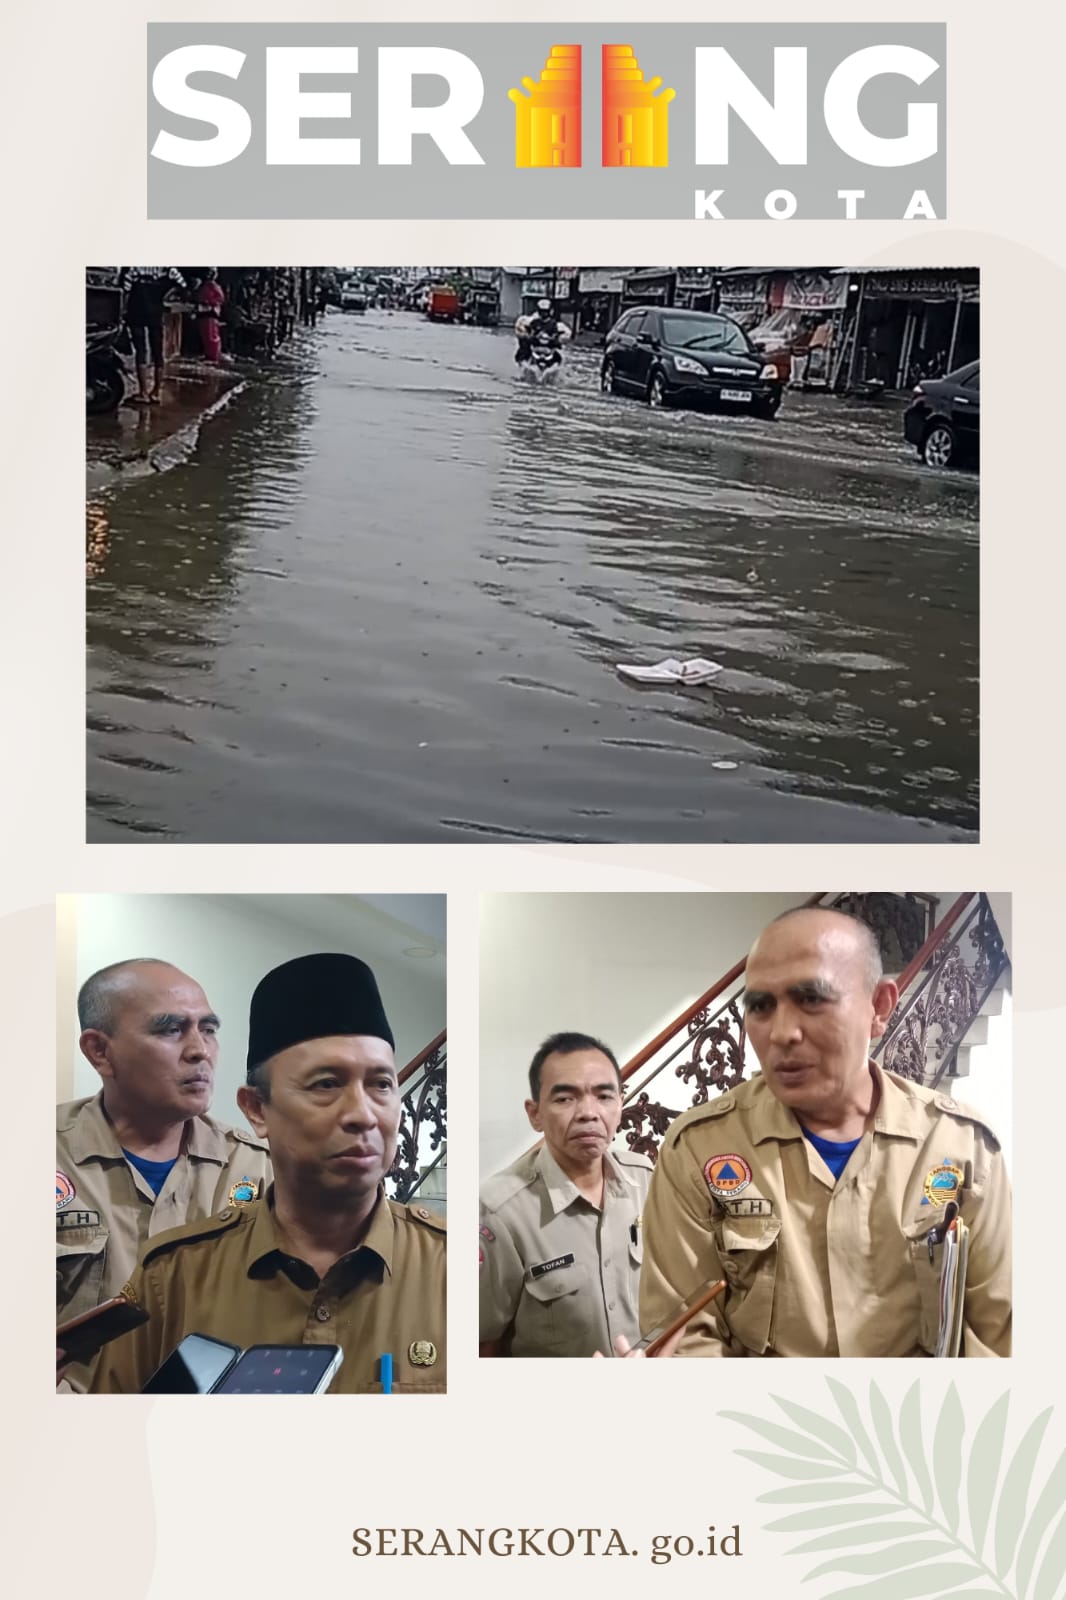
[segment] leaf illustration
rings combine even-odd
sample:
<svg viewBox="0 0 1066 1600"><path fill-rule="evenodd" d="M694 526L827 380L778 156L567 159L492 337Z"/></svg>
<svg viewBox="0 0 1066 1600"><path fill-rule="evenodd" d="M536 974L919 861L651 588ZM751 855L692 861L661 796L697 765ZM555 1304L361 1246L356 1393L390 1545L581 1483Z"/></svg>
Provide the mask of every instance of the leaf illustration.
<svg viewBox="0 0 1066 1600"><path fill-rule="evenodd" d="M832 1501L876 1492L876 1486L866 1482L856 1482L844 1480L835 1480L827 1483L799 1484L776 1488L757 1497L759 1502L772 1503L790 1503Z"/></svg>
<svg viewBox="0 0 1066 1600"><path fill-rule="evenodd" d="M1039 1545L1052 1519L1066 1501L1066 1451L1058 1459L1031 1513L1019 1546L1016 1573L1018 1596L1023 1596L1026 1592Z"/></svg>
<svg viewBox="0 0 1066 1600"><path fill-rule="evenodd" d="M826 1478L840 1473L844 1469L824 1463L807 1460L793 1460L787 1457L769 1455L759 1452L741 1450L736 1453L748 1458L782 1476L800 1479Z"/></svg>
<svg viewBox="0 0 1066 1600"><path fill-rule="evenodd" d="M979 1557L984 1549L993 1499L1001 1467L1010 1392L1005 1392L991 1407L976 1431L970 1450L967 1474L967 1509L974 1550Z"/></svg>
<svg viewBox="0 0 1066 1600"><path fill-rule="evenodd" d="M856 1456L855 1446L850 1436L843 1430L819 1414L780 1396L770 1396L779 1407L798 1426L819 1437L853 1466Z"/></svg>
<svg viewBox="0 0 1066 1600"><path fill-rule="evenodd" d="M856 1402L852 1394L838 1381L832 1378L827 1378L827 1383L852 1436L869 1463L875 1475L880 1476L880 1464L861 1419Z"/></svg>
<svg viewBox="0 0 1066 1600"><path fill-rule="evenodd" d="M924 1539L893 1545L878 1552L842 1555L820 1565L808 1573L804 1581L809 1581L832 1572L872 1575L900 1572L952 1551L957 1548L945 1540ZM971 1573L976 1576L976 1569L970 1568Z"/></svg>
<svg viewBox="0 0 1066 1600"><path fill-rule="evenodd" d="M1045 1428L1052 1413L1050 1407L1036 1418L1024 1435L1007 1470L997 1509L994 1544L995 1554L995 1569L1000 1578L1006 1572L1014 1556L1022 1529L1033 1471ZM1019 1591L1023 1594L1026 1586L1019 1581Z"/></svg>
<svg viewBox="0 0 1066 1600"><path fill-rule="evenodd" d="M1066 1570L1066 1515L1062 1515L1047 1548L1033 1591L1033 1600L1051 1600Z"/></svg>
<svg viewBox="0 0 1066 1600"><path fill-rule="evenodd" d="M959 1497L959 1486L961 1474L961 1458L964 1418L955 1385L951 1383L943 1400L933 1439L933 1474L940 1502L950 1529L954 1534L958 1530L960 1506Z"/></svg>
<svg viewBox="0 0 1066 1600"><path fill-rule="evenodd" d="M988 1407L967 1444L965 1419L956 1383L950 1382L933 1415L922 1416L921 1379L910 1386L897 1413L875 1381L869 1385L867 1410L839 1379L825 1379L846 1432L814 1411L774 1395L775 1404L796 1429L742 1412L720 1413L778 1446L778 1454L741 1448L737 1454L792 1482L763 1492L759 1502L789 1510L765 1524L767 1531L802 1536L787 1554L819 1558L803 1579L807 1583L844 1573L858 1580L825 1596L825 1600L1043 1600L1066 1600L1066 1450L1059 1456L1030 1509L1031 1486L1050 1412L1045 1410L1028 1428L1008 1464L1004 1457L1010 1393L1004 1393ZM983 1563L991 1525L999 1582ZM1016 1584L1009 1588L1003 1577L1016 1561ZM966 1534L960 1530L963 1498L966 1504Z"/></svg>
<svg viewBox="0 0 1066 1600"><path fill-rule="evenodd" d="M906 1500L908 1489L906 1472L896 1444L891 1413L883 1396L874 1382L870 1384L870 1411L883 1455L901 1498Z"/></svg>
<svg viewBox="0 0 1066 1600"><path fill-rule="evenodd" d="M726 1419L738 1422L760 1434L772 1444L799 1455L832 1462L836 1466L843 1465L839 1453L803 1434L743 1413L724 1411L719 1414Z"/></svg>
<svg viewBox="0 0 1066 1600"><path fill-rule="evenodd" d="M931 1514L933 1506L933 1488L925 1454L925 1437L920 1415L920 1384L917 1380L908 1392L901 1407L899 1430L902 1445L920 1493L925 1511Z"/></svg>
<svg viewBox="0 0 1066 1600"><path fill-rule="evenodd" d="M903 1573L889 1573L870 1583L831 1592L825 1600L915 1600L921 1596L946 1594L960 1584L977 1576L972 1564L945 1563L937 1566L926 1566L920 1569L911 1569ZM954 1594L951 1600L959 1600Z"/></svg>
<svg viewBox="0 0 1066 1600"><path fill-rule="evenodd" d="M929 1526L927 1522L880 1522L836 1530L792 1547L787 1554L806 1554L864 1544L872 1544L917 1533L928 1534Z"/></svg>
<svg viewBox="0 0 1066 1600"><path fill-rule="evenodd" d="M788 1532L843 1525L897 1513L901 1510L898 1504L888 1503L830 1506L799 1512L766 1524L767 1530Z"/></svg>

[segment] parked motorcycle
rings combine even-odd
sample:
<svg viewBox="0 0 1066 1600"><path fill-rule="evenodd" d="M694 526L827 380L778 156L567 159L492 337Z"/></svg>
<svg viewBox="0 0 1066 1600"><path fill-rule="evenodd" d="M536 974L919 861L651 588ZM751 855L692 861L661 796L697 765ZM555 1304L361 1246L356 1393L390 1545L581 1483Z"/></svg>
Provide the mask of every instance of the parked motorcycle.
<svg viewBox="0 0 1066 1600"><path fill-rule="evenodd" d="M104 415L116 410L127 394L127 368L116 346L122 331L116 327L88 327L86 333L86 415Z"/></svg>

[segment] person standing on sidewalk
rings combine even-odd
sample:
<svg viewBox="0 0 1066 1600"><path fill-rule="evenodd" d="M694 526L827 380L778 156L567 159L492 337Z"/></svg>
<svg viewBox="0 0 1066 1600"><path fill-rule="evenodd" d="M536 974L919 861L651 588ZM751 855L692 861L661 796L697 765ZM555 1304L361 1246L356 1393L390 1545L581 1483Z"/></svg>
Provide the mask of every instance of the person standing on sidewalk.
<svg viewBox="0 0 1066 1600"><path fill-rule="evenodd" d="M225 295L217 280L217 269L211 267L206 269L204 278L197 289L197 325L205 361L216 364L220 361L222 350L220 318L225 301Z"/></svg>
<svg viewBox="0 0 1066 1600"><path fill-rule="evenodd" d="M120 276L120 286L127 295L126 308L126 321L132 339L138 379L138 393L132 397L132 403L142 405L160 403L164 368L163 345L163 325L165 301L171 291L186 288L185 279L176 267L152 267L123 267Z"/></svg>

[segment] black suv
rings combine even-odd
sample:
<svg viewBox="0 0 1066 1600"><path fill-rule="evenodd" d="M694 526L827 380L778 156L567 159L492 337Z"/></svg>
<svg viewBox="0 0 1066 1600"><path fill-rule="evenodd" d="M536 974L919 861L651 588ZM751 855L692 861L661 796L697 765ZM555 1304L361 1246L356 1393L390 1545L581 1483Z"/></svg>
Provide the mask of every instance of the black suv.
<svg viewBox="0 0 1066 1600"><path fill-rule="evenodd" d="M774 418L780 406L783 392L778 372L752 345L739 325L725 315L666 308L637 308L625 312L607 336L601 367L601 386L604 393L627 391L642 395L651 406L686 404L743 409L765 418Z"/></svg>
<svg viewBox="0 0 1066 1600"><path fill-rule="evenodd" d="M955 370L942 378L922 380L914 390L914 399L904 415L904 437L914 445L927 465L944 468L968 461L976 465L979 455L980 407L980 364L975 361Z"/></svg>

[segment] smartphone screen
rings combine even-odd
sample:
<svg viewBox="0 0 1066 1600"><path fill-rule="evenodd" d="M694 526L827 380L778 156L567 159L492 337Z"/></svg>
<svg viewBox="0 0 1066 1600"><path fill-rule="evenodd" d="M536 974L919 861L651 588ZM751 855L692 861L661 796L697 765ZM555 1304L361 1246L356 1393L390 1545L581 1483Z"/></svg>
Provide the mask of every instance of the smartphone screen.
<svg viewBox="0 0 1066 1600"><path fill-rule="evenodd" d="M144 1385L142 1392L150 1394L207 1394L239 1358L239 1347L202 1335L192 1334L186 1336Z"/></svg>
<svg viewBox="0 0 1066 1600"><path fill-rule="evenodd" d="M315 1394L326 1386L339 1366L342 1354L339 1347L334 1345L276 1346L261 1345L248 1349L213 1392L221 1394Z"/></svg>

